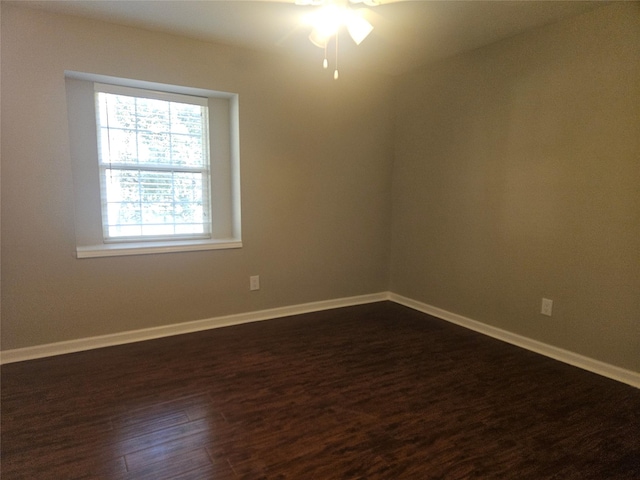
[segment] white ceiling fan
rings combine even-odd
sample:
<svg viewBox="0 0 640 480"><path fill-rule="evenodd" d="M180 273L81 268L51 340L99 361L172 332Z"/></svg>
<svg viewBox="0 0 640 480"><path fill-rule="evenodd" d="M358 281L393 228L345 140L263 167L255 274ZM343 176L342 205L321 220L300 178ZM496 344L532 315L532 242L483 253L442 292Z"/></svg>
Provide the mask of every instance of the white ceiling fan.
<svg viewBox="0 0 640 480"><path fill-rule="evenodd" d="M303 17L303 22L312 28L308 39L316 46L324 49L323 68L328 69L327 49L331 40L335 42L335 67L333 77L337 80L339 76L338 69L338 41L340 28L344 27L357 46L370 34L374 27L363 15L365 8L350 8L350 5L363 5L367 7L374 7L380 5L380 0L295 0L295 5L318 7Z"/></svg>

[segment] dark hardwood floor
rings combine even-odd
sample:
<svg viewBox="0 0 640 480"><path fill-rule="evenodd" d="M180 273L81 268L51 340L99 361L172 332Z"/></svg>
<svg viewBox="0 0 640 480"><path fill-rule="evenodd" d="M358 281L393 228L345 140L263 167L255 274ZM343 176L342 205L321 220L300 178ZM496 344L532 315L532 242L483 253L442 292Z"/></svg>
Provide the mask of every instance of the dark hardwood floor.
<svg viewBox="0 0 640 480"><path fill-rule="evenodd" d="M640 390L633 388L480 335L395 304L385 302L275 320L2 366L1 479L452 479L475 478L523 479L640 479Z"/></svg>

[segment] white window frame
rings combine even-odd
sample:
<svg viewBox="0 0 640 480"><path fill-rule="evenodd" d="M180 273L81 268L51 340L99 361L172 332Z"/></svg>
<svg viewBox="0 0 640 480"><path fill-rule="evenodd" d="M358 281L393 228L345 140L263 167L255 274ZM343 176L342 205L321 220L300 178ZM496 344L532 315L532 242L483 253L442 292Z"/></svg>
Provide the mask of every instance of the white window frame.
<svg viewBox="0 0 640 480"><path fill-rule="evenodd" d="M237 94L117 78L77 72L65 72L72 167L74 179L74 191L76 214L76 258L82 258L178 252L234 248L242 248L240 210L238 98ZM188 236L112 238L105 237L103 229L103 205L100 168L98 145L96 91L103 89L118 92L128 92L134 96L150 96L164 100L172 98L186 100L199 97L207 104L209 113L208 123L209 143L214 146L210 150L209 189L209 206L210 231L202 235Z"/></svg>

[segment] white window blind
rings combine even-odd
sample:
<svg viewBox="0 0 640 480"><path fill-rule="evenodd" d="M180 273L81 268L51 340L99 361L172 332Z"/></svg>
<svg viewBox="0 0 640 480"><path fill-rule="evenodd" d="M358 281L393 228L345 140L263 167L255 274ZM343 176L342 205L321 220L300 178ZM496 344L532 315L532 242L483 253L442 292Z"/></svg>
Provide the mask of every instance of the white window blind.
<svg viewBox="0 0 640 480"><path fill-rule="evenodd" d="M208 109L207 98L96 83L95 90L103 232L105 242L138 241L142 240L211 238L211 214Z"/></svg>

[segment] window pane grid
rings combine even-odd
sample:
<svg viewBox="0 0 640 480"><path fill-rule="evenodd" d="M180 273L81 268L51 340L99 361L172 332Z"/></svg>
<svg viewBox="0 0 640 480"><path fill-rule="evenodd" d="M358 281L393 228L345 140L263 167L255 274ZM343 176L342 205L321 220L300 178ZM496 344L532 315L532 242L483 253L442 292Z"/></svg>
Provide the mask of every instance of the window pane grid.
<svg viewBox="0 0 640 480"><path fill-rule="evenodd" d="M206 124L207 111L205 106L103 92L97 91L100 163L105 240L117 240L169 238L210 238L208 140Z"/></svg>
<svg viewBox="0 0 640 480"><path fill-rule="evenodd" d="M204 236L209 233L209 219L203 192L204 174L200 173L185 172L134 170L105 169L105 181L107 193L106 208L108 221L106 225L109 237L134 236L195 235Z"/></svg>

